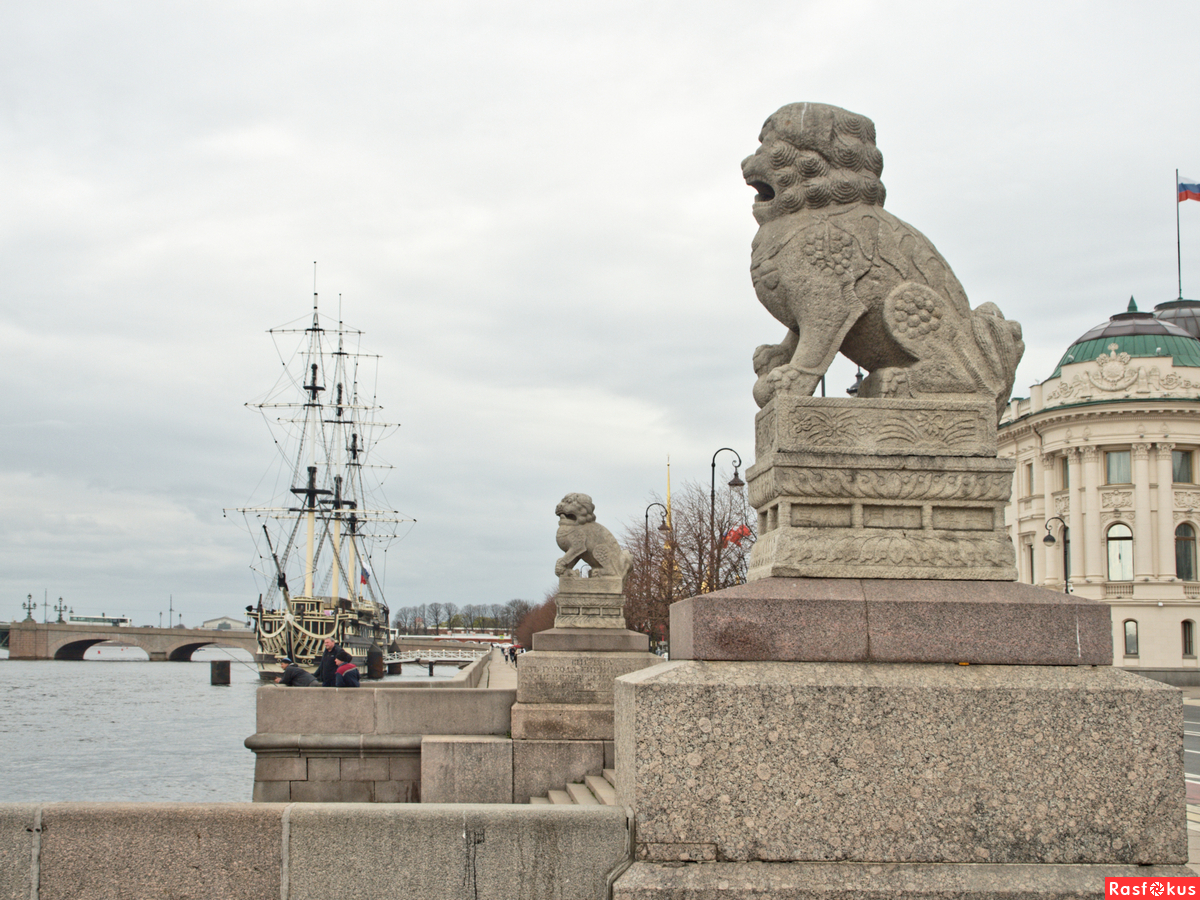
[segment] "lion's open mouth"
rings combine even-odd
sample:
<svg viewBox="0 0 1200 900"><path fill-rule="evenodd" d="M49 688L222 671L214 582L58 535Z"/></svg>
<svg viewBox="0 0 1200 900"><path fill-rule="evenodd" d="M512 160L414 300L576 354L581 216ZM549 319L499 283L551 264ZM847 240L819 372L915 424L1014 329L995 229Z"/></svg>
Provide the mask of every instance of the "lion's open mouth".
<svg viewBox="0 0 1200 900"><path fill-rule="evenodd" d="M769 202L775 198L775 190L768 184L761 181L749 181L748 184L757 191L755 198L755 202Z"/></svg>

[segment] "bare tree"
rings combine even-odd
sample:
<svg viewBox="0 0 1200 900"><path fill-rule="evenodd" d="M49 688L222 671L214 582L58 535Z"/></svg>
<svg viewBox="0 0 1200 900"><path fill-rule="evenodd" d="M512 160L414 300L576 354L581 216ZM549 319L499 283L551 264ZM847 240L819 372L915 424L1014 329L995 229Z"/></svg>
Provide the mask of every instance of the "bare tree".
<svg viewBox="0 0 1200 900"><path fill-rule="evenodd" d="M444 608L445 618L448 630L452 630L456 625L454 620L458 613L458 608L456 604L452 603L445 603ZM461 627L461 621L459 621L457 627Z"/></svg>
<svg viewBox="0 0 1200 900"><path fill-rule="evenodd" d="M514 632L520 622L529 612L534 606L528 602L522 599L513 599L508 602L505 607L505 627L510 633Z"/></svg>
<svg viewBox="0 0 1200 900"><path fill-rule="evenodd" d="M669 606L676 601L745 582L750 552L756 536L756 517L740 491L724 487L717 490L715 497L715 514L710 522L710 489L698 482L687 482L671 496L669 532L661 532L644 517L626 526L620 543L632 554L634 562L626 582L626 601L625 612L627 627L650 635L655 643L669 640ZM649 503L663 503L662 498L655 494Z"/></svg>
<svg viewBox="0 0 1200 900"><path fill-rule="evenodd" d="M442 620L444 607L442 603L438 602L428 604L431 621L432 620L435 635L439 633L439 627Z"/></svg>

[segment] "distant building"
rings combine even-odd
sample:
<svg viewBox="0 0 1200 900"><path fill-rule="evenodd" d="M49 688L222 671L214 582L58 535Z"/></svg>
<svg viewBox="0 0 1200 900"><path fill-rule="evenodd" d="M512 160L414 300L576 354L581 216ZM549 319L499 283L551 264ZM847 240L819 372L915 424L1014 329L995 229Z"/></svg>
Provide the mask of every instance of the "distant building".
<svg viewBox="0 0 1200 900"><path fill-rule="evenodd" d="M253 629L248 625L244 619L240 619L228 617L220 617L220 618L204 621L201 626L202 629L248 631Z"/></svg>
<svg viewBox="0 0 1200 900"><path fill-rule="evenodd" d="M1196 628L1200 618L1200 578L1197 566L1197 537L1200 532L1200 302L1183 300L1160 304L1154 313L1139 312L1132 298L1126 311L1089 330L1067 349L1054 372L1025 398L1012 400L999 425L999 454L1017 460L1014 489L1005 519L1016 548L1019 580L1108 602L1112 608L1114 663L1175 684L1200 684Z"/></svg>

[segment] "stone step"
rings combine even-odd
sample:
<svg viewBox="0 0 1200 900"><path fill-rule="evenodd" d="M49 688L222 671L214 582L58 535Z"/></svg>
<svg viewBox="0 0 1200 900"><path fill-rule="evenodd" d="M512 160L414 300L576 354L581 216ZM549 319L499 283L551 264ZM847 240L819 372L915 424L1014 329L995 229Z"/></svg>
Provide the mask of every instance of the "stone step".
<svg viewBox="0 0 1200 900"><path fill-rule="evenodd" d="M614 785L608 779L601 776L589 775L585 777L584 782L603 805L616 806L616 797Z"/></svg>
<svg viewBox="0 0 1200 900"><path fill-rule="evenodd" d="M570 794L563 790L551 790L548 794L548 799L551 804L562 805L573 805L574 801Z"/></svg>
<svg viewBox="0 0 1200 900"><path fill-rule="evenodd" d="M529 802L533 805L549 805L552 803L548 797L531 797Z"/></svg>
<svg viewBox="0 0 1200 900"><path fill-rule="evenodd" d="M610 782L609 783L615 787L616 781L616 775L615 770L607 768L603 769L603 777Z"/></svg>
<svg viewBox="0 0 1200 900"><path fill-rule="evenodd" d="M573 800L578 805L598 805L601 803L586 785L578 783L573 783L566 786L566 790Z"/></svg>

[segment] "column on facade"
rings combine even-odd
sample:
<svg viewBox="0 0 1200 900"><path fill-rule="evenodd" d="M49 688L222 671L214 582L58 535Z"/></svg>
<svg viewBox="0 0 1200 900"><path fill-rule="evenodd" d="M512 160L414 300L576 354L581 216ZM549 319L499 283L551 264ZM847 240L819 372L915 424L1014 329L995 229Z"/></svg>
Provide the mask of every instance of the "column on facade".
<svg viewBox="0 0 1200 900"><path fill-rule="evenodd" d="M1131 450L1132 464L1134 522L1133 520L1134 581L1143 581L1154 575L1156 565L1152 550L1151 504L1149 454L1150 443L1134 443Z"/></svg>
<svg viewBox="0 0 1200 900"><path fill-rule="evenodd" d="M1099 488L1100 484L1099 453L1095 446L1081 447L1084 509L1084 574L1089 581L1096 582L1106 580L1106 574L1102 574L1102 541L1099 524Z"/></svg>
<svg viewBox="0 0 1200 900"><path fill-rule="evenodd" d="M1069 448L1065 451L1068 461L1068 473L1069 491L1067 519L1070 531L1069 560L1072 582L1082 581L1085 567L1083 559L1084 555L1083 502L1080 456L1078 448Z"/></svg>
<svg viewBox="0 0 1200 900"><path fill-rule="evenodd" d="M1057 539L1057 544L1048 546L1043 543L1042 585L1052 586L1063 580L1064 574L1062 570L1062 537L1057 527L1052 527L1051 531ZM1044 454L1042 458L1043 470L1042 482L1044 503L1044 511L1047 522L1056 514L1052 489L1055 473L1055 464L1058 458L1052 454Z"/></svg>
<svg viewBox="0 0 1200 900"><path fill-rule="evenodd" d="M1156 447L1157 451L1157 481L1158 485L1157 498L1158 505L1157 520L1158 542L1158 576L1164 580L1173 580L1175 576L1174 537L1174 502L1172 457L1173 443L1158 443Z"/></svg>

